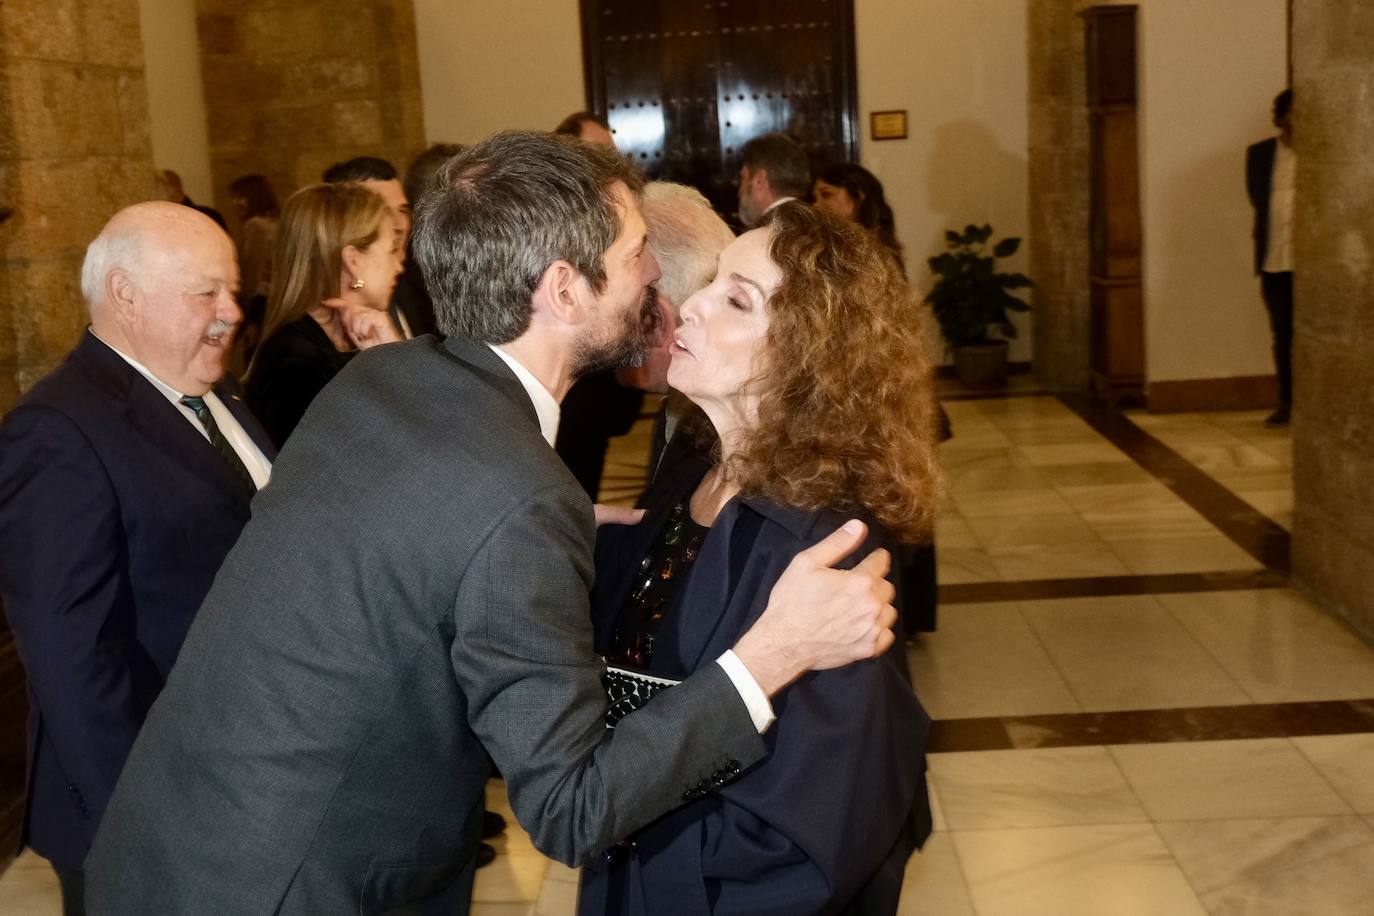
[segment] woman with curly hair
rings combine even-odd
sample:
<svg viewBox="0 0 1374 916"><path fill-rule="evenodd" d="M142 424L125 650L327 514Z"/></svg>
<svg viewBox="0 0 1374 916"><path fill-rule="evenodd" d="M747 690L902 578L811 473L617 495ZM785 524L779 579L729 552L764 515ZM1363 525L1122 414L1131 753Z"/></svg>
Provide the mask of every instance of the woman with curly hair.
<svg viewBox="0 0 1374 916"><path fill-rule="evenodd" d="M653 482L639 526L600 528L592 609L597 650L607 658L611 725L727 648L764 609L770 589L794 557L855 515L869 522L871 548L928 537L939 495L930 375L909 311L911 295L896 263L864 228L797 202L771 210L761 228L742 235L721 254L715 281L683 302L668 382L699 406L715 436L714 445ZM691 802L629 838L583 872L580 914L778 914L891 914L896 912L905 862L931 830L923 760L929 722L912 689L901 643L877 660L805 676L775 700L776 721L765 734L771 755L743 774L725 765L714 784L687 788Z"/></svg>

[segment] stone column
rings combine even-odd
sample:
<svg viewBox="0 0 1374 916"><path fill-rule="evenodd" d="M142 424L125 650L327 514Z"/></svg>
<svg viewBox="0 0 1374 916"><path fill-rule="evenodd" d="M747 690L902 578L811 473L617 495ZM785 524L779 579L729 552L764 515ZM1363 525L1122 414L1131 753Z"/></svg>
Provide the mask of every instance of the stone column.
<svg viewBox="0 0 1374 916"><path fill-rule="evenodd" d="M1364 0L1294 0L1292 38L1295 144L1299 159L1295 237L1295 353L1294 458L1295 516L1292 543L1294 575L1304 588L1369 639L1374 640L1374 5Z"/></svg>
<svg viewBox="0 0 1374 916"><path fill-rule="evenodd" d="M298 187L318 181L324 168L335 162L364 154L389 159L400 171L425 146L412 0L196 0L211 160L216 206L232 220L227 184L245 173L265 174L283 199Z"/></svg>
<svg viewBox="0 0 1374 916"><path fill-rule="evenodd" d="M1090 346L1089 277L1090 170L1085 75L1084 25L1077 12L1093 4L1084 0L1027 0L1029 79L1029 274L1035 282L1034 365L1038 383L1051 390L1086 391L1089 384Z"/></svg>
<svg viewBox="0 0 1374 916"><path fill-rule="evenodd" d="M109 217L121 207L153 196L148 111L137 0L4 0L0 5L0 207L14 211L0 227L0 413L10 408L24 390L53 367L73 345L88 321L78 285L84 249Z"/></svg>

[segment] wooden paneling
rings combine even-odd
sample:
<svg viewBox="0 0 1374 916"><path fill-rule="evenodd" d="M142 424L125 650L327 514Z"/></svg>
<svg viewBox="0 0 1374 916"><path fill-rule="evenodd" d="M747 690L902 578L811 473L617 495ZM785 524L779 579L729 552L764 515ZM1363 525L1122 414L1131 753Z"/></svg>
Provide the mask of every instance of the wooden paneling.
<svg viewBox="0 0 1374 916"><path fill-rule="evenodd" d="M1094 394L1112 404L1142 399L1145 367L1137 119L1137 23L1135 6L1100 6L1085 10L1087 95L1090 128L1091 198L1090 258L1091 372Z"/></svg>
<svg viewBox="0 0 1374 916"><path fill-rule="evenodd" d="M1146 398L1148 408L1151 413L1185 412L1215 410L1270 409L1278 398L1277 378L1272 375L1266 375L1153 382L1148 383Z"/></svg>
<svg viewBox="0 0 1374 916"><path fill-rule="evenodd" d="M724 215L735 212L740 147L752 137L774 131L785 131L805 148L815 164L857 159L857 113L852 0L730 0L682 2L675 0L582 0L583 39L589 107L608 116L619 149L637 160L649 176L698 186Z"/></svg>

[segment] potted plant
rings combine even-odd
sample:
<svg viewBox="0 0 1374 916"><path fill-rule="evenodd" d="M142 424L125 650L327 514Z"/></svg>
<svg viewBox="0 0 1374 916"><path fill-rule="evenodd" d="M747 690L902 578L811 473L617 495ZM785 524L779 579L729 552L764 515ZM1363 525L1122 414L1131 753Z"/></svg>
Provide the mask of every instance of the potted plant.
<svg viewBox="0 0 1374 916"><path fill-rule="evenodd" d="M936 278L933 286L925 301L931 305L949 350L952 354L960 381L969 386L984 386L1005 383L1009 341L1018 335L1009 317L1008 311L1025 312L1031 307L1009 291L1032 287L1032 280L1020 273L999 273L996 269L996 259L1012 256L1019 248L1020 238L1010 237L992 244L993 227L968 225L962 233L951 230L946 232L947 252L929 258L928 263ZM994 329L1002 336L991 336Z"/></svg>

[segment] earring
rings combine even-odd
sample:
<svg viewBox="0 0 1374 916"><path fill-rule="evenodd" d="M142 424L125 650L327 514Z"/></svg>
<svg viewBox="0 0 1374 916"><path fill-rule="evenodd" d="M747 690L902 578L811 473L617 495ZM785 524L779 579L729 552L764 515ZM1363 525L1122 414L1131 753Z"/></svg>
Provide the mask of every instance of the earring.
<svg viewBox="0 0 1374 916"><path fill-rule="evenodd" d="M365 284L363 279L358 279L351 285L351 289L355 290L359 290L363 288Z"/></svg>

